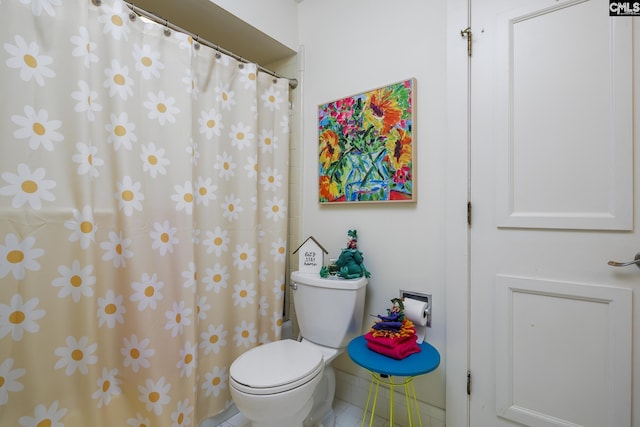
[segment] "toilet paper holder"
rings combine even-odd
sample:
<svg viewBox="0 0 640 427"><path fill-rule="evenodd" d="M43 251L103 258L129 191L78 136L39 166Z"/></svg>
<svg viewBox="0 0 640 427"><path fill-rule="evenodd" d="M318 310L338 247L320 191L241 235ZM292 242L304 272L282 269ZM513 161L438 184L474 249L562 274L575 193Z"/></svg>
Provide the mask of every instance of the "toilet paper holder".
<svg viewBox="0 0 640 427"><path fill-rule="evenodd" d="M426 326L431 328L432 304L432 294L423 293L412 291L404 290L400 289L399 293L400 299L408 298L425 302L427 306L427 322Z"/></svg>

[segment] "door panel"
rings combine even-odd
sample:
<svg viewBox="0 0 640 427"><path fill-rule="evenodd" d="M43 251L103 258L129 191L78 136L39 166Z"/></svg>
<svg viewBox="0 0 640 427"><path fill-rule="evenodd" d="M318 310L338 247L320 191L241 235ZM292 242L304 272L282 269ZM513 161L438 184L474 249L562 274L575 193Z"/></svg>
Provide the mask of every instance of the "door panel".
<svg viewBox="0 0 640 427"><path fill-rule="evenodd" d="M632 291L624 288L499 275L496 279L496 409L498 415L506 419L534 426L622 426L629 425L631 378L631 316Z"/></svg>
<svg viewBox="0 0 640 427"><path fill-rule="evenodd" d="M632 359L640 341L640 303L635 291L640 283L640 270L633 266L623 269L607 266L607 260L630 260L640 249L640 235L637 230L638 171L634 171L638 153L633 150L633 124L640 106L632 89L640 84L631 67L640 47L632 28L636 18L609 18L607 0L565 1L533 0L482 0L472 4L473 55L470 61L470 190L473 215L470 231L470 299L469 344L471 376L470 425L475 427L546 426L640 427L640 417L631 408L640 406L640 358Z"/></svg>
<svg viewBox="0 0 640 427"><path fill-rule="evenodd" d="M495 27L496 37L495 90L497 94L496 135L505 155L499 158L498 171L503 179L498 180L498 226L631 230L632 224L632 124L632 92L628 89L632 78L632 44L630 20L610 19L604 9L606 2L580 0L549 5L544 1L537 1L497 15ZM572 166L568 175L566 165Z"/></svg>

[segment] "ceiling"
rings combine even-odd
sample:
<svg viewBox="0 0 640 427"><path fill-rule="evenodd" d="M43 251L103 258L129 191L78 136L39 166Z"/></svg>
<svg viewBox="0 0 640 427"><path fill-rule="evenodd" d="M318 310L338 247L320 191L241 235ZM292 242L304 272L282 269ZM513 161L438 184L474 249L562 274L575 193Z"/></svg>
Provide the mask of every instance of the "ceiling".
<svg viewBox="0 0 640 427"><path fill-rule="evenodd" d="M168 21L177 26L249 61L265 66L271 63L295 54L292 50L208 0L127 0L132 4Z"/></svg>

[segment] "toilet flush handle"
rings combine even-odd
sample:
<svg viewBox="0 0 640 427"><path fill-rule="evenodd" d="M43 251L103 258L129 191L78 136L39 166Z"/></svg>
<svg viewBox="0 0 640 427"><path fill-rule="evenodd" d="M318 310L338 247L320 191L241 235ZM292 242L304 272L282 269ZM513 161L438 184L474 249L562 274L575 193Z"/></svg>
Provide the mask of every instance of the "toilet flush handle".
<svg viewBox="0 0 640 427"><path fill-rule="evenodd" d="M298 286L297 283L293 282L292 282L290 285L291 289L295 291L295 289L296 291Z"/></svg>

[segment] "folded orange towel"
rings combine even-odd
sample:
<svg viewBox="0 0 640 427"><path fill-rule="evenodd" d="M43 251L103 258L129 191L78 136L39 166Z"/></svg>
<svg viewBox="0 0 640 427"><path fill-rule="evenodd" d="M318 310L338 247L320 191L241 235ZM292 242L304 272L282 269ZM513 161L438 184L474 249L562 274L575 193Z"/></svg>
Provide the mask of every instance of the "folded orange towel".
<svg viewBox="0 0 640 427"><path fill-rule="evenodd" d="M400 330L380 329L375 328L372 326L370 329L371 334L375 337L379 337L400 338L406 337L414 335L416 331L415 326L408 318L404 318L401 325ZM379 324L381 322L377 322L373 325Z"/></svg>

